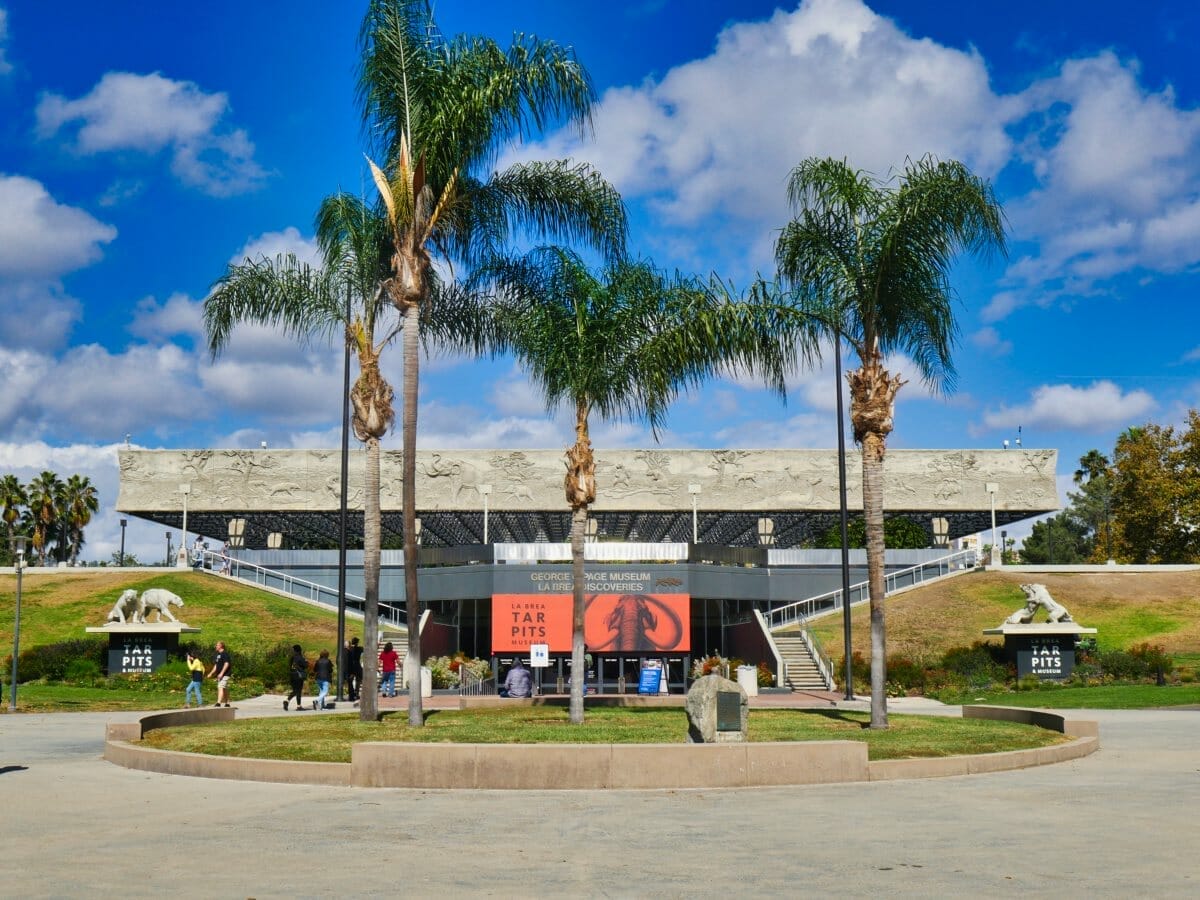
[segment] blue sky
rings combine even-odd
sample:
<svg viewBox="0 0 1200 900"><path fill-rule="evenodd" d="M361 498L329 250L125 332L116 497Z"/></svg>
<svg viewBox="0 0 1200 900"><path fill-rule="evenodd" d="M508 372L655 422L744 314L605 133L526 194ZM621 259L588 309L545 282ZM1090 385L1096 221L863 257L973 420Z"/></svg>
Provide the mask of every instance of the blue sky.
<svg viewBox="0 0 1200 900"><path fill-rule="evenodd" d="M924 152L960 159L996 183L1012 228L1009 259L960 265L954 281L961 301L957 392L932 398L914 376L900 394L891 447L998 447L1020 434L1026 447L1057 447L1063 498L1078 457L1094 446L1108 453L1121 429L1148 421L1175 424L1200 401L1200 340L1193 300L1200 277L1199 6L1189 3L804 0L798 3L705 0L438 2L436 11L442 31L486 33L504 42L520 30L574 46L599 91L594 140L554 131L509 156L586 158L617 184L632 211L631 249L663 266L744 281L771 268L771 242L789 216L783 189L789 169L810 155L835 155L878 174ZM102 491L103 511L88 532L87 558L106 558L118 545L115 451L126 439L140 447L336 446L341 352L328 346L299 347L269 332L245 329L215 363L203 350L199 311L205 294L232 259L287 250L311 255L311 218L321 198L336 189L365 190L364 141L353 99L360 3L310 1L194 4L0 0L0 470L28 479L44 468L89 474ZM569 418L546 414L512 363L432 359L422 371L422 447L559 447L570 439ZM666 447L833 447L833 374L826 368L796 375L786 407L751 384L725 379L678 403L661 442ZM645 428L617 423L595 429L597 448L650 444ZM148 560L161 552L161 529L134 521L127 545ZM385 370L398 386L402 373L396 358Z"/></svg>

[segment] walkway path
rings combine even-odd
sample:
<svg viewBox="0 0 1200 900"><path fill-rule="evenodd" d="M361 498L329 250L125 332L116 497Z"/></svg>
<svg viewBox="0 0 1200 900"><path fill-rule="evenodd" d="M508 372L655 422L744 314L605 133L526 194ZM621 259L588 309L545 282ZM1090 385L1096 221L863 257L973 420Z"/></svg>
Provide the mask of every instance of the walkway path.
<svg viewBox="0 0 1200 900"><path fill-rule="evenodd" d="M216 781L125 770L100 760L105 722L133 720L134 714L7 715L0 717L0 884L6 897L103 897L490 896L869 896L1195 897L1200 888L1200 711L1081 712L1101 722L1101 751L1072 763L991 775L904 782L764 789L637 792L444 792L348 789Z"/></svg>

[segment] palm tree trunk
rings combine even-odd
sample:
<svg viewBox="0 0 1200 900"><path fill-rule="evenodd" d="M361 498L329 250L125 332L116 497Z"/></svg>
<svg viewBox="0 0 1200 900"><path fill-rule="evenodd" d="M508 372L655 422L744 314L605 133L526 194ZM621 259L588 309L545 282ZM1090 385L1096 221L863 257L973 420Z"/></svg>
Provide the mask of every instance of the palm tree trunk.
<svg viewBox="0 0 1200 900"><path fill-rule="evenodd" d="M404 538L404 574L408 647L405 663L405 678L408 688L408 724L418 728L424 724L420 673L421 655L419 627L420 623L420 610L417 579L419 562L416 528L415 480L418 387L420 306L414 303L404 308L403 347L404 376L402 421L403 438L402 481L403 488L402 515Z"/></svg>
<svg viewBox="0 0 1200 900"><path fill-rule="evenodd" d="M576 442L566 453L567 470L564 480L566 499L572 510L571 538L573 574L572 661L569 721L573 724L584 724L584 694L586 682L586 668L584 627L585 605L584 540L589 507L595 500L595 466L588 425L589 404L583 400L576 400Z"/></svg>
<svg viewBox="0 0 1200 900"><path fill-rule="evenodd" d="M868 434L862 443L863 497L870 605L871 667L871 728L888 728L886 700L886 642L884 597L886 592L883 499L883 460L885 445L880 435Z"/></svg>
<svg viewBox="0 0 1200 900"><path fill-rule="evenodd" d="M586 682L586 672L584 626L585 603L584 538L589 509L585 505L572 510L571 538L573 585L572 628L572 656L569 718L570 724L584 724L584 694Z"/></svg>
<svg viewBox="0 0 1200 900"><path fill-rule="evenodd" d="M862 449L864 519L867 555L871 629L871 728L888 728L886 700L885 557L884 522L883 468L887 436L893 428L895 394L903 384L899 376L892 377L882 366L878 353L860 353L862 367L847 374L851 395L851 418L855 439Z"/></svg>
<svg viewBox="0 0 1200 900"><path fill-rule="evenodd" d="M377 661L379 606L379 581L381 554L380 464L380 439L372 435L366 439L366 464L364 476L364 547L363 564L364 586L364 643L363 680L359 691L360 721L373 722L378 719L378 666Z"/></svg>

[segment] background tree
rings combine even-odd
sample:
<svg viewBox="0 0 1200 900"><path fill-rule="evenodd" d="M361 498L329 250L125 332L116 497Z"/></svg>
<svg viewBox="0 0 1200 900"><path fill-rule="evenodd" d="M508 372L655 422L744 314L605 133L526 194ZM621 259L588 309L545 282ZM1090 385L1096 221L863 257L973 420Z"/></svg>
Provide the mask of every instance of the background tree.
<svg viewBox="0 0 1200 900"><path fill-rule="evenodd" d="M420 615L417 578L415 472L419 362L422 326L441 317L434 301L435 257L467 271L508 249L511 239L529 234L554 241L582 241L612 257L623 251L626 225L620 196L589 167L564 161L518 163L499 173L492 170L501 150L562 120L586 126L595 92L573 52L548 41L517 35L506 50L487 38L472 36L444 37L438 29L429 3L419 0L371 0L360 31L361 57L358 93L364 123L382 157L382 166L370 165L387 212L393 253L386 293L404 318L403 454L402 465L405 586L409 622L415 625ZM414 684L421 659L419 634L412 627L405 667L406 681ZM420 690L409 690L409 725L420 726L424 722Z"/></svg>
<svg viewBox="0 0 1200 900"><path fill-rule="evenodd" d="M1200 474L1190 464L1188 447L1196 438L1177 436L1174 428L1152 424L1128 429L1116 440L1112 469L1112 518L1116 524L1112 539L1121 559L1136 563L1186 563L1195 561L1200 555L1196 522L1188 518L1189 502ZM1189 436L1196 433L1197 421L1194 413L1189 416Z"/></svg>
<svg viewBox="0 0 1200 900"><path fill-rule="evenodd" d="M884 532L886 546L895 549L921 549L931 546L931 536L928 530L905 516L892 516L885 519ZM864 517L859 516L849 519L847 530L848 543L851 548L866 548L866 530ZM816 542L816 547L828 549L841 549L841 529L839 524L828 528Z"/></svg>
<svg viewBox="0 0 1200 900"><path fill-rule="evenodd" d="M597 494L595 466L589 430L591 417L648 422L656 436L676 395L726 368L763 373L768 383L782 395L785 361L780 357L772 308L732 303L721 289L678 275L668 276L644 262L617 262L594 276L576 254L560 247L543 247L515 260L497 262L480 272L480 278L495 281L501 295L495 307L497 350L512 351L540 390L548 411L565 406L574 411L575 442L566 452L565 495L572 512L571 537L573 572L572 655L570 722L580 725L584 721L585 615L584 538L589 509Z"/></svg>
<svg viewBox="0 0 1200 900"><path fill-rule="evenodd" d="M1104 562L1120 544L1113 541L1112 496L1112 476L1109 458L1096 449L1091 449L1080 458L1080 467L1074 472L1073 479L1080 490L1068 493L1071 515L1085 525L1089 539L1089 560L1096 562Z"/></svg>
<svg viewBox="0 0 1200 900"><path fill-rule="evenodd" d="M88 477L75 474L69 477L63 486L59 500L59 504L68 538L69 562L73 567L76 563L79 551L83 543L83 531L99 508L99 500L98 493Z"/></svg>
<svg viewBox="0 0 1200 900"><path fill-rule="evenodd" d="M1030 534L1023 542L1020 561L1031 564L1068 564L1085 562L1090 558L1093 542L1089 535L1089 526L1070 510L1034 523Z"/></svg>
<svg viewBox="0 0 1200 900"><path fill-rule="evenodd" d="M11 556L14 543L14 537L17 532L17 524L21 517L22 511L28 504L28 495L26 489L14 474L6 474L0 480L0 508L7 535L7 551Z"/></svg>
<svg viewBox="0 0 1200 900"><path fill-rule="evenodd" d="M59 501L63 484L54 472L44 471L27 486L33 550L38 554L39 566L45 566L51 542L61 515Z"/></svg>
<svg viewBox="0 0 1200 900"><path fill-rule="evenodd" d="M1002 211L989 183L972 174L962 163L925 158L908 162L898 176L883 182L836 159L808 159L792 171L787 193L795 214L775 244L779 278L793 288L795 305L832 339L850 343L861 366L847 373L853 436L862 449L863 493L871 615L871 728L887 727L884 598L885 591L883 467L887 438L893 429L895 396L904 382L884 368L886 354L907 353L925 382L938 391L950 391L955 383L951 354L955 332L949 271L960 251L984 255L1006 249Z"/></svg>
<svg viewBox="0 0 1200 900"><path fill-rule="evenodd" d="M394 423L393 390L379 370L380 354L400 326L386 327L385 317L392 308L380 286L389 273L391 252L387 223L381 214L350 195L336 194L323 201L316 218L316 230L324 265L318 269L299 262L294 255L232 263L204 303L204 319L210 350L215 357L225 348L236 325L247 321L272 326L305 342L319 336L344 338L355 354L360 372L351 390L352 424L356 437L365 445L364 504L364 681L360 695L360 717L364 722L378 719L376 647L377 643L381 533L380 484L380 441ZM409 618L410 627L419 620Z"/></svg>

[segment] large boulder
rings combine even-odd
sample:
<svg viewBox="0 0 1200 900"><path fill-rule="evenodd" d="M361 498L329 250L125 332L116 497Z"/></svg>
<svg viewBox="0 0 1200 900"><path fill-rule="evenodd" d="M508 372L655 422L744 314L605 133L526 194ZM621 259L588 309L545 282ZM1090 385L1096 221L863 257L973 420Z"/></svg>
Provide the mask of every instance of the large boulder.
<svg viewBox="0 0 1200 900"><path fill-rule="evenodd" d="M701 677L695 681L688 692L685 705L688 718L688 742L700 743L742 742L746 740L748 720L748 694L735 682L715 674Z"/></svg>

